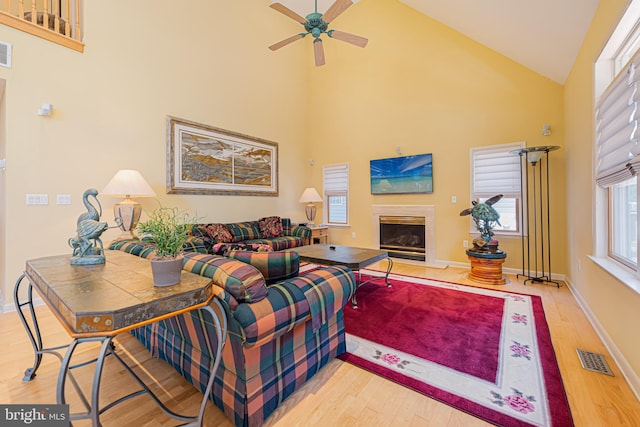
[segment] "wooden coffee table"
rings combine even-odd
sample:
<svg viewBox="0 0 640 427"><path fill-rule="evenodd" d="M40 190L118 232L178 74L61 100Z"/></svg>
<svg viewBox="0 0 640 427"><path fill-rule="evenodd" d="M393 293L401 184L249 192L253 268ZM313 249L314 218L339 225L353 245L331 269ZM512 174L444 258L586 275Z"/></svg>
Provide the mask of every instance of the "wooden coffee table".
<svg viewBox="0 0 640 427"><path fill-rule="evenodd" d="M388 277L393 265L392 259L388 257L388 252L380 250L325 244L314 244L316 245L301 246L290 250L299 254L301 260L326 266L335 265L343 265L358 273L358 279L356 285L356 290L351 300L354 308L358 308L357 303L356 294L359 287L374 280L378 279L378 276L362 282L359 270L374 263L385 259L389 262L384 279L387 287L392 287Z"/></svg>

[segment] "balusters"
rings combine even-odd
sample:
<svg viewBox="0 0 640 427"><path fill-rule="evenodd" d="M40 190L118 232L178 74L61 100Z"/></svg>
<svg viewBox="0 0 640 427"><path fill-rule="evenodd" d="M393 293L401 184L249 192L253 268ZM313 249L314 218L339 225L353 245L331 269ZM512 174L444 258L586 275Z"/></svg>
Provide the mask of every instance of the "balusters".
<svg viewBox="0 0 640 427"><path fill-rule="evenodd" d="M54 31L57 33L61 32L60 31L60 17L59 19L60 13L59 3L58 1L54 1L54 6L53 10L54 18Z"/></svg>
<svg viewBox="0 0 640 427"><path fill-rule="evenodd" d="M0 0L0 17L3 25L9 26L76 50L82 52L84 46L81 40L81 23L79 15L82 1L78 0Z"/></svg>
<svg viewBox="0 0 640 427"><path fill-rule="evenodd" d="M75 0L75 38L76 40L80 40L80 36L81 32L80 27L80 0Z"/></svg>

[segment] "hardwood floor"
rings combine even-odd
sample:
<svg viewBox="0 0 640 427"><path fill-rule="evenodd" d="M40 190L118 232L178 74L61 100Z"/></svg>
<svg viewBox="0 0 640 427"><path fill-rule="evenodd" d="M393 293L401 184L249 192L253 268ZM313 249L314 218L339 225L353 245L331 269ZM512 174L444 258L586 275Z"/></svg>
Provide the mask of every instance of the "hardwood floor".
<svg viewBox="0 0 640 427"><path fill-rule="evenodd" d="M342 361L334 360L299 390L287 399L266 422L265 426L281 427L300 426L488 426L483 421ZM640 404L568 289L542 284L524 286L515 276L508 275L508 285L486 287L541 296L553 343L576 426L640 426ZM33 363L32 350L17 314L13 312L0 315L0 341L2 348L0 355L0 403L54 403L59 361L51 355L46 355L35 379L30 382L22 382L23 371ZM199 392L164 362L152 358L143 346L127 333L118 338L118 350L143 366L136 371L145 375L155 392L175 411L192 414L197 412L201 396ZM103 425L123 427L154 426L168 426L178 424L162 413L146 395L131 400L108 411L101 418ZM106 364L101 396L106 401L136 389L136 385L116 362ZM432 269L395 262L393 272L397 273L457 282L479 286L465 278L469 270L461 268ZM68 335L45 306L37 308L46 346L66 344ZM615 375L611 377L582 369L575 348L604 354ZM210 402L206 414L207 425L233 426L231 422ZM93 367L80 368L76 375L85 390L89 390ZM77 356L81 361L95 357L97 346L86 343ZM80 400L68 391L72 412L81 410ZM73 425L88 426L90 422L82 421ZM387 264L377 266L381 271Z"/></svg>

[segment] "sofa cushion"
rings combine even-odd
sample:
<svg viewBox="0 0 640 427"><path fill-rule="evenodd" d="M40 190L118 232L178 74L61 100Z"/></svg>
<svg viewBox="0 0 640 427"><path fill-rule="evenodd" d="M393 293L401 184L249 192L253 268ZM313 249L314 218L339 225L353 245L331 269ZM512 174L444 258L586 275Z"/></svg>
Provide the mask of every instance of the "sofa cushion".
<svg viewBox="0 0 640 427"><path fill-rule="evenodd" d="M269 285L278 281L297 276L299 271L299 257L298 253L292 251L274 252L259 252L236 250L230 250L226 256L230 258L239 260L256 267L262 274Z"/></svg>
<svg viewBox="0 0 640 427"><path fill-rule="evenodd" d="M297 247L305 245L306 239L300 237L286 236L282 236L284 237L279 237L267 239L258 239L248 240L243 243L251 245L269 245L275 251L280 251Z"/></svg>
<svg viewBox="0 0 640 427"><path fill-rule="evenodd" d="M266 282L259 270L252 266L243 262L215 255L195 253L185 253L185 261L182 269L211 278L216 285L222 288L230 294L240 303L255 303L264 299L267 294Z"/></svg>
<svg viewBox="0 0 640 427"><path fill-rule="evenodd" d="M185 252L208 253L208 247L209 249L208 242L204 238L193 236L187 236L187 240L183 246L183 249Z"/></svg>
<svg viewBox="0 0 640 427"><path fill-rule="evenodd" d="M230 223L226 224L228 228L231 232L233 236L233 242L239 242L252 239L260 239L262 236L260 230L258 221L248 221L242 222Z"/></svg>
<svg viewBox="0 0 640 427"><path fill-rule="evenodd" d="M279 216L271 216L269 217L263 217L258 220L260 231L263 238L268 238L279 237L283 236L283 230L282 221Z"/></svg>

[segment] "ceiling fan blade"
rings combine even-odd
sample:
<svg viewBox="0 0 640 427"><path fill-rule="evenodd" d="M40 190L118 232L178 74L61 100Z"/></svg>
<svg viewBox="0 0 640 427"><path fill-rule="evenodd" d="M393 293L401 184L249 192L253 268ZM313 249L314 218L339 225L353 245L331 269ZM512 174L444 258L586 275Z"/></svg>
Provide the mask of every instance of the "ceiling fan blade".
<svg viewBox="0 0 640 427"><path fill-rule="evenodd" d="M285 6L279 3L271 3L270 7L291 18L302 24L306 23L306 19L301 16L295 12L291 10Z"/></svg>
<svg viewBox="0 0 640 427"><path fill-rule="evenodd" d="M270 46L269 47L270 50L274 51L279 49L295 41L304 37L306 35L301 33L302 34L297 34L290 37L281 41Z"/></svg>
<svg viewBox="0 0 640 427"><path fill-rule="evenodd" d="M324 51L321 39L318 38L314 40L314 48L315 64L316 66L320 66L325 65L325 58Z"/></svg>
<svg viewBox="0 0 640 427"><path fill-rule="evenodd" d="M367 43L368 43L368 39L363 37L344 32L336 30L332 30L328 32L330 37L349 43L362 48L366 47Z"/></svg>
<svg viewBox="0 0 640 427"><path fill-rule="evenodd" d="M338 16L351 6L354 4L351 0L336 0L322 16L322 20L327 23L331 22Z"/></svg>

